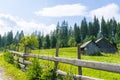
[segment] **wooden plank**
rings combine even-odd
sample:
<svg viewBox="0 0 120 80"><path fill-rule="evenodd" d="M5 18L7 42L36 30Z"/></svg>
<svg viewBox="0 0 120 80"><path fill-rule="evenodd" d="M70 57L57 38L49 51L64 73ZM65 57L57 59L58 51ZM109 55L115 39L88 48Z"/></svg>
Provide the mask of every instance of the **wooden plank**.
<svg viewBox="0 0 120 80"><path fill-rule="evenodd" d="M120 73L120 64L116 64L101 62L94 61L82 60L74 59L66 58L56 57L44 56L33 54L29 54L25 56L32 57L33 57L45 60L57 61L60 62L70 64L77 66L82 66L83 67L95 69L107 71L112 72Z"/></svg>
<svg viewBox="0 0 120 80"><path fill-rule="evenodd" d="M25 64L26 59L26 56L25 56L27 53L27 47L25 45L24 49L23 60L22 60L24 65L25 65L24 70L25 68L26 70L27 64Z"/></svg>
<svg viewBox="0 0 120 80"><path fill-rule="evenodd" d="M16 54L22 57L25 55L21 52L20 52L9 50L10 53Z"/></svg>
<svg viewBox="0 0 120 80"><path fill-rule="evenodd" d="M19 64L21 69L24 69L25 65L20 63Z"/></svg>
<svg viewBox="0 0 120 80"><path fill-rule="evenodd" d="M55 57L58 57L59 55L58 56L59 48L58 44L56 44L56 52ZM58 62L59 61L55 61L54 64L55 68L53 69L57 70Z"/></svg>
<svg viewBox="0 0 120 80"><path fill-rule="evenodd" d="M73 76L78 80L81 80L79 79L84 80L100 80L102 79L88 77L86 76L78 75ZM62 76L67 76L67 73L63 71L59 70L57 70L56 73Z"/></svg>
<svg viewBox="0 0 120 80"><path fill-rule="evenodd" d="M19 58L19 62L23 64L29 65L33 63L32 62L25 60L23 62L23 58ZM14 58L16 61L18 59L15 55Z"/></svg>
<svg viewBox="0 0 120 80"><path fill-rule="evenodd" d="M77 48L78 50L78 56L77 54L79 61L81 59L81 55L80 46L79 44ZM81 75L82 75L82 67L80 66L78 66L78 74Z"/></svg>

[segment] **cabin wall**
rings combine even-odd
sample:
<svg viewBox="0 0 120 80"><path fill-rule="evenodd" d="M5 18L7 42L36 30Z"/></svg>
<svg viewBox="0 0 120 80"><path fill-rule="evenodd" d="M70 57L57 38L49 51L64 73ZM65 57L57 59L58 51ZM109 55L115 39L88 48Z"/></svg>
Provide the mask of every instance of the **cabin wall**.
<svg viewBox="0 0 120 80"><path fill-rule="evenodd" d="M101 51L108 53L113 53L117 52L117 51L116 47L109 43L109 42L102 40L98 42L97 43L97 44L99 47Z"/></svg>
<svg viewBox="0 0 120 80"><path fill-rule="evenodd" d="M90 44L86 46L86 54L88 54L88 55L100 52L100 50L97 46L92 43L90 43Z"/></svg>

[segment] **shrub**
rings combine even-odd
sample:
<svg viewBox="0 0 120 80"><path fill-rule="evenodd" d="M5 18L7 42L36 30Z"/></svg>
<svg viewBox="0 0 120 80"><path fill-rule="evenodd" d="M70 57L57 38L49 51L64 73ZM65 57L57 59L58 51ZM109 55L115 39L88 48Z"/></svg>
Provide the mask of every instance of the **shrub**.
<svg viewBox="0 0 120 80"><path fill-rule="evenodd" d="M51 68L47 68L49 69L43 69L42 78L42 80L53 80L53 69Z"/></svg>
<svg viewBox="0 0 120 80"><path fill-rule="evenodd" d="M19 57L17 57L16 61L14 61L15 66L18 68L20 68L19 61Z"/></svg>
<svg viewBox="0 0 120 80"><path fill-rule="evenodd" d="M57 80L76 80L74 76L74 74L69 73L65 76L57 75Z"/></svg>
<svg viewBox="0 0 120 80"><path fill-rule="evenodd" d="M38 60L36 59L34 59L33 62L34 63L29 66L26 74L27 74L28 80L41 80L42 68L40 65Z"/></svg>
<svg viewBox="0 0 120 80"><path fill-rule="evenodd" d="M6 52L5 51L4 57L5 61L7 61L9 63L13 64L14 62L14 58L12 53Z"/></svg>
<svg viewBox="0 0 120 80"><path fill-rule="evenodd" d="M34 63L30 65L29 64L28 69L26 73L28 80L53 80L53 69L49 67L47 68L42 68L42 66L40 65L38 60L36 59L35 59L31 62Z"/></svg>

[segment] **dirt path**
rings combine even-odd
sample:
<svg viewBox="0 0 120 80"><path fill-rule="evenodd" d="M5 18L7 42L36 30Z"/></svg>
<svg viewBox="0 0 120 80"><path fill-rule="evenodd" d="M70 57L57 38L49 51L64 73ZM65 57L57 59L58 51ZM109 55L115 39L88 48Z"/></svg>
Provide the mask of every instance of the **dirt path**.
<svg viewBox="0 0 120 80"><path fill-rule="evenodd" d="M5 69L1 67L0 68L0 80L15 80L9 76L6 76L5 73Z"/></svg>
<svg viewBox="0 0 120 80"><path fill-rule="evenodd" d="M1 67L0 68L0 80L15 80L10 76L6 76L5 73L5 68ZM1 57L3 54L0 54Z"/></svg>

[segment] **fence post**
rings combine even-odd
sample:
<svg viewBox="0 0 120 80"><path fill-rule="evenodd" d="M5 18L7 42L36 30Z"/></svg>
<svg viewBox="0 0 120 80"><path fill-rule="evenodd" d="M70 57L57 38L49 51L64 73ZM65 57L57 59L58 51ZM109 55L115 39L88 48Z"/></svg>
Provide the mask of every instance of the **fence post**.
<svg viewBox="0 0 120 80"><path fill-rule="evenodd" d="M25 66L24 65L24 70L26 70L26 66L28 65L25 64L26 56L25 56L27 53L27 47L25 45L24 50L23 59L23 63Z"/></svg>
<svg viewBox="0 0 120 80"><path fill-rule="evenodd" d="M53 80L56 80L56 71L58 66L58 62L56 60L54 63L54 69ZM56 57L60 56L58 54L59 50L59 46L57 42L56 47L56 52L55 57Z"/></svg>
<svg viewBox="0 0 120 80"><path fill-rule="evenodd" d="M78 52L78 56L77 54L79 60L80 58L81 60L81 52L80 45L77 46ZM82 75L82 67L80 66L78 66L78 74L81 75Z"/></svg>

